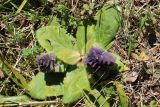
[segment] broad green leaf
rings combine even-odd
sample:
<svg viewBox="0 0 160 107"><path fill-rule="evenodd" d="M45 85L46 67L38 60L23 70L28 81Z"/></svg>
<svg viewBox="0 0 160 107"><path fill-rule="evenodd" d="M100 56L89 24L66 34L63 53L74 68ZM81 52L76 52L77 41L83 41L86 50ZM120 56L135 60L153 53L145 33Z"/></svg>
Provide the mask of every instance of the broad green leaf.
<svg viewBox="0 0 160 107"><path fill-rule="evenodd" d="M63 95L63 86L61 84L63 80L62 80L64 77L64 75L60 73L53 73L53 72L45 74L43 72L39 72L35 77L34 76L32 80L28 85L27 90L28 90L30 95L34 98L39 99L45 99L46 97L55 96Z"/></svg>
<svg viewBox="0 0 160 107"><path fill-rule="evenodd" d="M90 90L90 85L88 79L86 70L83 68L79 68L74 71L67 73L66 77L64 79L64 92L63 99L62 99L64 103L69 103L73 102L77 100L83 96L84 90Z"/></svg>
<svg viewBox="0 0 160 107"><path fill-rule="evenodd" d="M55 21L55 25L54 22L52 25L40 28L36 33L36 36L38 41L42 47L46 49L46 51L50 53L54 53L57 57L66 63L71 64L76 64L80 58L80 55L77 48L76 44L72 42L75 42L75 40L71 35L67 34L65 29L59 27Z"/></svg>
<svg viewBox="0 0 160 107"><path fill-rule="evenodd" d="M109 97L105 97L102 95L101 94L98 90L94 89L95 90L91 90L88 94L84 95L86 96L85 104L86 103L88 107L110 107L110 105L108 101L106 101L110 98Z"/></svg>
<svg viewBox="0 0 160 107"><path fill-rule="evenodd" d="M95 41L94 38L91 38L91 39L87 41L86 48L86 54L88 54L90 50L93 46Z"/></svg>
<svg viewBox="0 0 160 107"><path fill-rule="evenodd" d="M128 107L128 99L123 89L123 85L121 83L117 82L116 81L116 85L118 96L119 94L120 103L122 107Z"/></svg>
<svg viewBox="0 0 160 107"><path fill-rule="evenodd" d="M91 39L95 38L96 34L95 29L95 25L88 25L87 28L87 41L89 41Z"/></svg>
<svg viewBox="0 0 160 107"><path fill-rule="evenodd" d="M112 42L112 41L116 35L117 31L118 33L119 27L120 27L122 22L121 19L121 15L119 11L117 10L116 6L105 6L100 10L98 11L95 17L95 18L97 21L96 27L95 28L96 36L96 40L99 45L104 48L105 47L111 42Z"/></svg>
<svg viewBox="0 0 160 107"><path fill-rule="evenodd" d="M70 35L66 33L65 29L58 27L60 26L55 26L53 25L51 26L46 26L39 29L36 33L37 37L36 35L38 41L42 47L46 49L49 52L53 52L55 48L56 48L58 47L53 47L54 43L55 44L61 47L67 48L71 49L69 48L75 49L75 46L73 46L74 38Z"/></svg>
<svg viewBox="0 0 160 107"><path fill-rule="evenodd" d="M66 63L74 65L73 64L79 63L77 62L81 60L81 56L79 52L77 51L75 51L67 49L62 49L64 50L57 50L57 51L56 55Z"/></svg>
<svg viewBox="0 0 160 107"><path fill-rule="evenodd" d="M86 26L79 26L77 29L77 34L76 35L77 41L77 45L80 51L84 51L86 42L87 37L86 39L87 35L86 36L87 31L86 33L87 29L84 27Z"/></svg>
<svg viewBox="0 0 160 107"><path fill-rule="evenodd" d="M2 96L2 98L0 95L0 104L5 103L9 103L10 102L14 103L27 102L29 101L29 99L26 95L22 95L20 96L16 96L6 97Z"/></svg>
<svg viewBox="0 0 160 107"><path fill-rule="evenodd" d="M56 54L55 55L60 59L66 63L73 65L77 63L79 63L77 62L81 60L81 55L76 49L75 51L73 47L73 49L62 46L61 46L55 42L53 42L52 45L53 46L57 48L54 48L54 52L52 52Z"/></svg>
<svg viewBox="0 0 160 107"><path fill-rule="evenodd" d="M94 41L95 32L94 31L94 26L93 25L91 26L85 26L87 27L83 26L80 26L78 27L76 36L77 40L77 44L78 48L80 51L81 52L83 53L87 51L86 47L87 49L87 46L86 46L89 41L89 44L87 45L92 45L94 44L90 41Z"/></svg>
<svg viewBox="0 0 160 107"><path fill-rule="evenodd" d="M58 35L58 31L55 32L55 34L53 28L55 27L49 26L45 26L47 27L43 27L37 30L39 31L36 32L36 36L39 43L47 52L51 52L53 49L53 48L51 45L52 40L54 43L54 39L53 41L52 39L54 35Z"/></svg>

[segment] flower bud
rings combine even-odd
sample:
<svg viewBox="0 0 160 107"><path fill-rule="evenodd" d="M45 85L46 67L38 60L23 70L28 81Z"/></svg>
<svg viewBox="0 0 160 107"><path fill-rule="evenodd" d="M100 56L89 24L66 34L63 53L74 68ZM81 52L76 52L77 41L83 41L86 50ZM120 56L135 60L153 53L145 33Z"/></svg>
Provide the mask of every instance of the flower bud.
<svg viewBox="0 0 160 107"><path fill-rule="evenodd" d="M86 65L93 69L97 71L98 70L103 69L103 71L106 67L107 69L107 66L112 65L116 62L115 61L111 53L107 52L106 53L103 49L95 47L93 49L92 47L85 62Z"/></svg>
<svg viewBox="0 0 160 107"><path fill-rule="evenodd" d="M53 54L45 54L47 53L43 54L45 53L42 54L38 56L37 57L37 64L40 70L46 73L51 71L55 69L56 63L55 64L56 60L56 56Z"/></svg>

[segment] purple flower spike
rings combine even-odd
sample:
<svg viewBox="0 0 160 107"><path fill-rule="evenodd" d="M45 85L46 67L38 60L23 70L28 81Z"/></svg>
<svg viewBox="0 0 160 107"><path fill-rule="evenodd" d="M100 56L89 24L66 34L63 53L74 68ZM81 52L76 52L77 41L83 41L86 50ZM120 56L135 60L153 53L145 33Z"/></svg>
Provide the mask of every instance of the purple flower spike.
<svg viewBox="0 0 160 107"><path fill-rule="evenodd" d="M93 69L98 70L96 69L101 69L103 67L108 67L106 66L111 65L115 63L115 61L112 55L110 54L112 53L105 52L103 49L99 48L95 47L97 48L92 48L89 53L87 58L85 64Z"/></svg>
<svg viewBox="0 0 160 107"><path fill-rule="evenodd" d="M55 63L56 59L56 56L53 54L45 54L47 53L43 54L45 53L42 54L38 56L37 57L37 64L40 70L47 73L48 71L49 73L52 69L53 71L56 65Z"/></svg>

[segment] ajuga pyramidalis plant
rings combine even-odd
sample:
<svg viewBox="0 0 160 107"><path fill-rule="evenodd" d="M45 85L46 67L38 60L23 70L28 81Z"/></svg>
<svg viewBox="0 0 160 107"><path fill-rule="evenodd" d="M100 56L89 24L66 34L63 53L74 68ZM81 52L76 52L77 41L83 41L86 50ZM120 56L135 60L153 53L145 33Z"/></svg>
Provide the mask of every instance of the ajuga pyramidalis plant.
<svg viewBox="0 0 160 107"><path fill-rule="evenodd" d="M52 94L51 96L62 95L62 101L65 103L70 103L74 102L80 98L84 95L84 90L89 92L92 90L90 85L91 83L89 77L92 78L88 74L96 72L101 76L101 73L106 73L110 72L110 67L118 67L113 65L117 65L117 59L113 57L112 53L105 51L107 46L111 43L120 27L121 21L121 16L118 10L115 5L111 6L105 6L97 12L96 16L94 18L97 23L92 25L84 25L78 26L76 34L76 38L69 34L67 32L60 24L58 19L55 17L52 24L41 28L36 32L36 36L39 43L48 53L54 53L52 54L43 54L37 57L37 62L38 66L42 72L39 72L35 78L31 82L29 86L30 95L31 95L35 98L42 98L44 99ZM44 85L39 85L39 89L46 89L45 93L37 94L37 80L41 80L41 84ZM58 71L58 72L47 73L54 70L56 66L56 62L60 62L61 69L63 72ZM47 80L50 76L52 78L48 81L56 84L47 84ZM53 79L52 76L47 74L52 74L56 75ZM66 76L60 79L62 73ZM91 72L87 67L91 68ZM119 65L123 67L123 64ZM115 72L112 69L111 72ZM31 88L35 86L35 89ZM83 59L80 61L78 60ZM57 82L55 81L60 80Z"/></svg>

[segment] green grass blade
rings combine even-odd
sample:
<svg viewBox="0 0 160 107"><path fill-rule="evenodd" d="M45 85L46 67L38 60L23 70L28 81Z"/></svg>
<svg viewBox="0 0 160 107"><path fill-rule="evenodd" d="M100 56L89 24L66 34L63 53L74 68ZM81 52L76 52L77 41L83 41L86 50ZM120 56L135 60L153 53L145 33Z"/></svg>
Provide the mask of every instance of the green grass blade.
<svg viewBox="0 0 160 107"><path fill-rule="evenodd" d="M118 93L120 101L121 107L128 107L128 99L124 91L122 86L123 86L120 82L116 82L117 93Z"/></svg>
<svg viewBox="0 0 160 107"><path fill-rule="evenodd" d="M20 13L22 9L27 2L29 0L23 0L23 1L19 7L15 14L16 14Z"/></svg>
<svg viewBox="0 0 160 107"><path fill-rule="evenodd" d="M9 103L15 103L28 102L29 100L29 98L25 95L20 95L22 96L18 96L6 97L1 97L0 104L2 104L3 102L3 104L11 102Z"/></svg>
<svg viewBox="0 0 160 107"><path fill-rule="evenodd" d="M4 58L1 52L0 54L0 59L5 65L10 71L11 69L11 72L15 75L16 79L18 79L22 85L22 89L23 88L27 86L27 83L25 79L19 72L20 71L18 71L12 67L13 66L9 64ZM15 79L14 81L12 77L11 79L16 83L18 82L15 82ZM17 85L19 85L18 83Z"/></svg>

